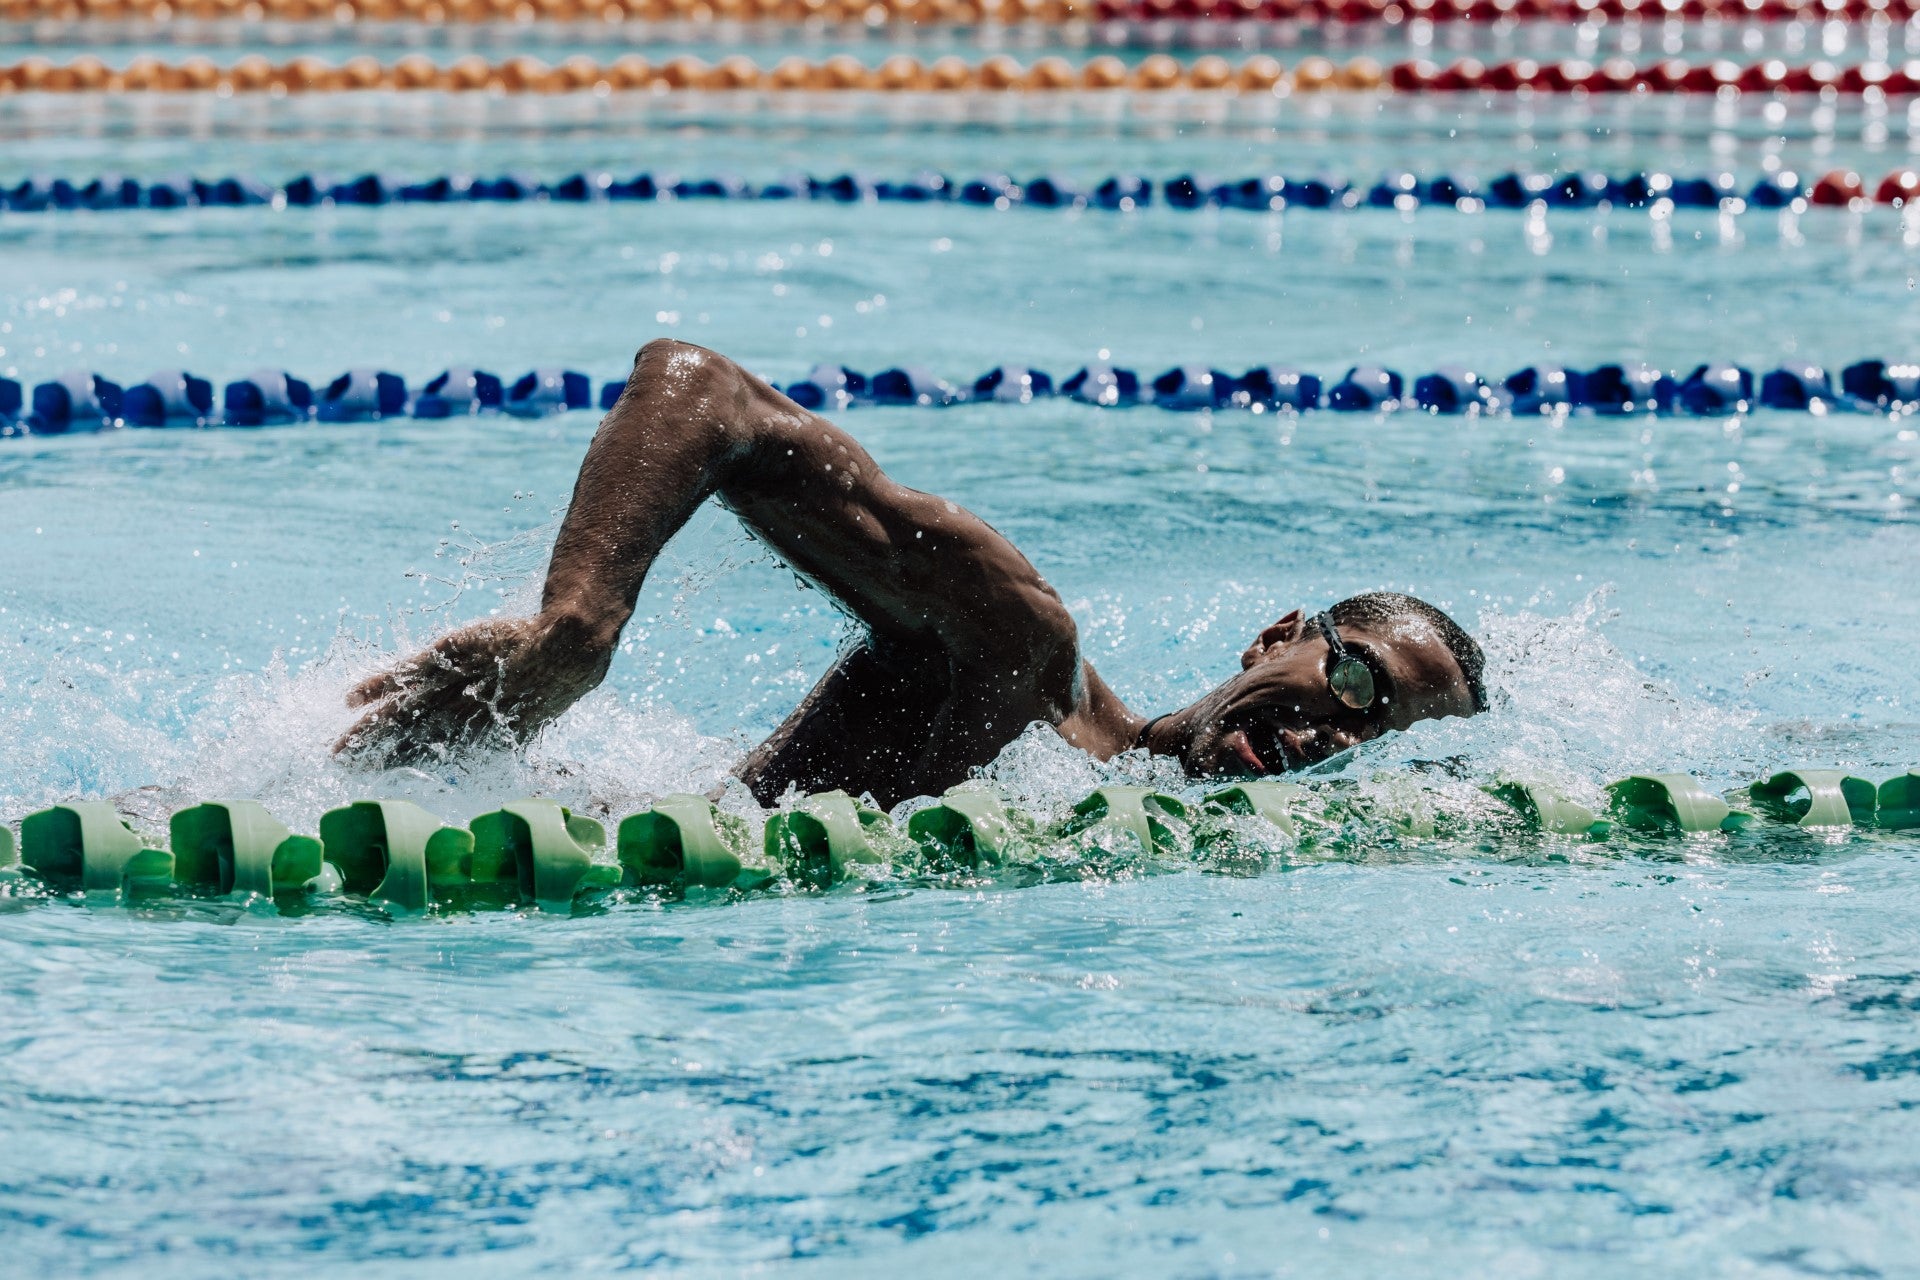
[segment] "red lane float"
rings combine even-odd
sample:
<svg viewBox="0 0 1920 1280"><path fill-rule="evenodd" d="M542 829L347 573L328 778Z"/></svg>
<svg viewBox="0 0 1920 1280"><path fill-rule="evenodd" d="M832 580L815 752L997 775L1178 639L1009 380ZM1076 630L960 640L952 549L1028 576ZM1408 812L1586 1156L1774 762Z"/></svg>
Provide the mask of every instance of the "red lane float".
<svg viewBox="0 0 1920 1280"><path fill-rule="evenodd" d="M1905 169L1888 175L1877 187L1874 198L1877 203L1889 205L1904 205L1920 199L1920 171Z"/></svg>

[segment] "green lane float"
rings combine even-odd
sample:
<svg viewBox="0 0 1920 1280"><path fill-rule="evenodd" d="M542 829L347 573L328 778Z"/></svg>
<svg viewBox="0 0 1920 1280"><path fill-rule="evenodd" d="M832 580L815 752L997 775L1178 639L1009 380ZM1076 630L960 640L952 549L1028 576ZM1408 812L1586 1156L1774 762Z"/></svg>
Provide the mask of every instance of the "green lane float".
<svg viewBox="0 0 1920 1280"><path fill-rule="evenodd" d="M792 878L817 889L847 879L852 868L886 863L885 841L893 830L889 816L856 801L842 790L807 796L790 809L771 815L764 828L763 849L770 864L785 867Z"/></svg>
<svg viewBox="0 0 1920 1280"><path fill-rule="evenodd" d="M319 824L326 860L339 869L345 890L408 911L424 911L432 904L437 889L446 893L469 883L474 836L470 831L450 826L412 802L400 800L364 800L325 813Z"/></svg>
<svg viewBox="0 0 1920 1280"><path fill-rule="evenodd" d="M1749 785L1748 792L1755 805L1769 818L1807 828L1873 824L1877 805L1877 789L1871 781L1833 769L1795 769L1781 771Z"/></svg>
<svg viewBox="0 0 1920 1280"><path fill-rule="evenodd" d="M979 789L959 787L948 790L938 803L918 811L908 819L908 838L918 846L934 870L976 870L986 866L998 866L1012 858L1022 840L1010 813L998 796Z"/></svg>
<svg viewBox="0 0 1920 1280"><path fill-rule="evenodd" d="M212 886L221 893L271 898L276 894L299 890L321 877L325 867L323 843L318 838L293 834L255 800L205 802L174 813L169 825L175 883Z"/></svg>
<svg viewBox="0 0 1920 1280"><path fill-rule="evenodd" d="M1301 819L1300 808L1314 799L1314 792L1298 784L1267 780L1258 780L1239 783L1208 794L1203 802L1209 807L1231 815L1259 817L1289 836L1297 835Z"/></svg>
<svg viewBox="0 0 1920 1280"><path fill-rule="evenodd" d="M1880 785L1876 798L1876 823L1882 828L1896 830L1912 829L1920 826L1920 769L1913 769Z"/></svg>
<svg viewBox="0 0 1920 1280"><path fill-rule="evenodd" d="M469 825L474 840L469 872L473 884L492 884L517 891L518 898L548 912L568 912L576 895L584 889L614 887L622 878L622 867L595 862L594 854L607 844L603 825L547 799L518 801L478 816Z"/></svg>
<svg viewBox="0 0 1920 1280"><path fill-rule="evenodd" d="M1323 814L1326 821L1336 826L1352 823L1381 827L1397 839L1424 839L1438 837L1444 823L1457 824L1455 814L1441 812L1436 805L1440 797L1421 787L1393 786L1371 793L1361 791L1351 783L1337 783L1328 790ZM1376 783L1390 780L1378 774L1374 779Z"/></svg>
<svg viewBox="0 0 1920 1280"><path fill-rule="evenodd" d="M1178 853L1190 851L1193 843L1188 823L1189 809L1181 800L1145 786L1115 785L1100 788L1074 806L1071 816L1062 824L1060 834L1069 836L1092 831L1113 831L1131 836L1145 853Z"/></svg>
<svg viewBox="0 0 1920 1280"><path fill-rule="evenodd" d="M640 885L721 888L748 888L766 879L760 868L748 866L744 858L750 841L745 821L719 811L704 797L683 794L668 796L620 823L617 835L617 856L630 882Z"/></svg>
<svg viewBox="0 0 1920 1280"><path fill-rule="evenodd" d="M606 827L549 799L516 800L456 828L407 800L360 800L323 815L318 838L293 833L255 800L211 801L181 809L169 820L170 849L152 848L107 802L77 801L28 814L15 834L0 825L0 881L26 875L87 891L137 897L177 886L249 899L343 890L402 911L528 906L566 914L581 894L630 887L757 892L785 880L816 889L872 875L978 873L1014 865L1043 873L1048 840L1090 841L1109 853L1132 847L1160 859L1208 858L1236 850L1235 818L1256 818L1293 837L1308 834L1334 852L1363 847L1370 836L1457 835L1465 813L1434 808L1442 793L1403 786L1368 792L1342 779L1312 785L1263 778L1217 788L1196 804L1137 784L1101 787L1046 827L976 783L954 788L896 828L889 816L839 791L804 797L768 817L757 840L748 822L695 795L670 795L620 822L609 857ZM1634 775L1609 784L1604 818L1547 783L1506 779L1482 787L1542 834L1604 841L1625 832L1658 836L1737 831L1761 819L1804 829L1920 830L1920 768L1878 784L1841 769L1782 769L1744 788L1756 812L1737 810L1686 773ZM1063 844L1058 850L1068 862L1087 851Z"/></svg>
<svg viewBox="0 0 1920 1280"><path fill-rule="evenodd" d="M1718 797L1705 790L1693 775L1682 773L1634 775L1608 785L1612 816L1622 826L1635 831L1665 834L1739 830L1754 820L1754 815L1734 810Z"/></svg>
<svg viewBox="0 0 1920 1280"><path fill-rule="evenodd" d="M109 803L102 802L72 802L30 814L23 820L20 841L22 862L46 880L78 880L86 892L162 891L172 883L173 854L146 846Z"/></svg>
<svg viewBox="0 0 1920 1280"><path fill-rule="evenodd" d="M1483 787L1484 791L1512 807L1536 829L1547 834L1579 836L1597 840L1604 839L1610 834L1612 824L1546 783L1508 780Z"/></svg>

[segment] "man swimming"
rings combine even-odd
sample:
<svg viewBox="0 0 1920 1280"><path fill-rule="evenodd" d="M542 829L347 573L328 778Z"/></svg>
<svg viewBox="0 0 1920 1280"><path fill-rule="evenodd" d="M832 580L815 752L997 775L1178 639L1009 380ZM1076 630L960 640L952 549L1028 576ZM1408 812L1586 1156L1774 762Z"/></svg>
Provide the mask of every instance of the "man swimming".
<svg viewBox="0 0 1920 1280"><path fill-rule="evenodd" d="M795 571L822 589L866 628L784 723L735 769L762 804L787 790L868 792L887 807L914 795L939 793L991 760L1034 720L1103 761L1134 747L1177 759L1193 776L1267 774L1298 767L1425 718L1471 715L1485 707L1481 649L1441 610L1409 596L1380 591L1353 597L1309 619L1295 609L1261 632L1242 655L1240 672L1190 706L1150 719L1129 709L1079 652L1076 625L1057 594L1010 541L961 506L892 482L852 437L713 351L664 339L642 348L624 390L592 440L553 551L538 615L470 624L349 692L349 705L369 708L335 750L376 764L423 760L500 734L522 742L602 682L646 576L665 543L713 495Z"/></svg>

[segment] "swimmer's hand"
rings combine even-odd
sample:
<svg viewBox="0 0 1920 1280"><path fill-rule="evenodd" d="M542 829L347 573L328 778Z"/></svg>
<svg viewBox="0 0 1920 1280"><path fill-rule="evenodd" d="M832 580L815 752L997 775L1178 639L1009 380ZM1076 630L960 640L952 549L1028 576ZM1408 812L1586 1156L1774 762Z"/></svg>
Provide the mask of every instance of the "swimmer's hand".
<svg viewBox="0 0 1920 1280"><path fill-rule="evenodd" d="M334 744L333 753L355 763L378 767L431 763L495 737L509 743L523 743L602 681L614 649L590 628L567 616L542 613L529 618L481 621L448 634L417 655L351 689L347 706L371 708Z"/></svg>

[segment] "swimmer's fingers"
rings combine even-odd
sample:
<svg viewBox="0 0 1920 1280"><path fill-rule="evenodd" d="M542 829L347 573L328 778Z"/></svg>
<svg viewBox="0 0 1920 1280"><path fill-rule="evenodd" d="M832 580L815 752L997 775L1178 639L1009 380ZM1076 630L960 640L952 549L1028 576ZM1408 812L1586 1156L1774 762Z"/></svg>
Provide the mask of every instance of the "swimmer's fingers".
<svg viewBox="0 0 1920 1280"><path fill-rule="evenodd" d="M424 651L364 680L350 689L346 696L347 707L356 708L389 699L416 687L437 670L444 669L448 660L444 639Z"/></svg>
<svg viewBox="0 0 1920 1280"><path fill-rule="evenodd" d="M499 627L491 623L480 623L445 635L421 652L355 685L346 695L347 707L356 708L385 700L426 684L437 677L460 674L498 640Z"/></svg>
<svg viewBox="0 0 1920 1280"><path fill-rule="evenodd" d="M420 757L431 742L450 742L484 706L473 695L471 678L452 664L436 648L356 686L348 695L349 707L370 707L333 746L333 754L361 763L376 764Z"/></svg>
<svg viewBox="0 0 1920 1280"><path fill-rule="evenodd" d="M442 758L448 751L472 745L499 728L542 723L552 716L526 706L530 627L525 620L480 622L444 636L426 650L355 686L347 695L348 706L370 708L333 746L334 755L374 767Z"/></svg>
<svg viewBox="0 0 1920 1280"><path fill-rule="evenodd" d="M386 736L386 726L390 721L385 707L364 715L344 734L337 739L330 749L332 755L357 763L371 763L378 743Z"/></svg>
<svg viewBox="0 0 1920 1280"><path fill-rule="evenodd" d="M378 674L363 681L351 688L346 695L346 705L350 708L358 708L392 697L403 688L403 678L400 668L395 668Z"/></svg>
<svg viewBox="0 0 1920 1280"><path fill-rule="evenodd" d="M411 687L367 711L333 746L332 753L352 762L377 767L418 761L463 745L476 738L490 720L485 704L474 697L463 679L423 688Z"/></svg>
<svg viewBox="0 0 1920 1280"><path fill-rule="evenodd" d="M332 748L333 754L355 763L377 766L403 758L411 753L413 741L419 738L420 717L415 698L384 701L359 718L352 727L335 742Z"/></svg>

